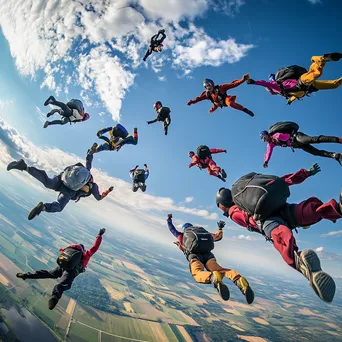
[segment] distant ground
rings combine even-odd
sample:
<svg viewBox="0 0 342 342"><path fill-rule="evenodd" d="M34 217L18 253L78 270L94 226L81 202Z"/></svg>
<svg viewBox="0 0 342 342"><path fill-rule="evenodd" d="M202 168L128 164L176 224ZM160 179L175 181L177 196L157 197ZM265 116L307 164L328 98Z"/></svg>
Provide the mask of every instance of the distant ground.
<svg viewBox="0 0 342 342"><path fill-rule="evenodd" d="M101 251L93 257L86 272L77 278L72 289L65 294L54 311L49 311L47 307L48 297L55 282L51 280L29 281L23 282L15 277L16 272L37 269L49 269L54 267L59 247L67 245L69 241L80 242L80 235L87 248L92 245L97 231L89 220L76 221L69 215L46 215L44 220L38 219L31 223L26 220L27 210L33 204L19 201L2 190L0 198L0 295L1 315L8 329L0 324L0 331L5 341L16 341L14 335L18 334L5 317L8 309L25 307L53 332L50 341L65 340L74 342L93 341L109 342L114 341L241 341L342 341L341 310L342 305L341 296L337 296L334 304L330 305L320 302L305 282L295 283L276 277L261 275L252 270L244 271L255 290L256 300L252 306L246 305L240 292L227 281L231 289L231 299L224 303L211 286L196 284L190 276L186 260L177 249L165 251L159 247L120 234L120 238L104 236L105 243L101 246Z"/></svg>

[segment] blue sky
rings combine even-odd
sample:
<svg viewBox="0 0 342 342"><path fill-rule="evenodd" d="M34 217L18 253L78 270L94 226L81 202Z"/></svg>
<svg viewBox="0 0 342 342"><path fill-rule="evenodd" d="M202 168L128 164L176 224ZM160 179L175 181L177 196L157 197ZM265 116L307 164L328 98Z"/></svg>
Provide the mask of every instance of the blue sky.
<svg viewBox="0 0 342 342"><path fill-rule="evenodd" d="M51 23L55 18L48 16L51 2L43 1L34 9L27 0L15 13L5 1L0 0L3 10L0 16L0 85L1 117L34 147L30 152L34 161L34 148L45 151L41 156L55 148L59 149L55 159L39 161L54 171L65 157L71 154L84 158L86 151L96 139L97 129L113 125L113 118L117 119L132 132L134 126L139 128L139 145L126 146L119 152L103 152L95 157L94 166L110 176L129 182L128 170L137 164L148 164L151 172L147 192L155 199L163 198L164 204L159 212L154 205L145 209L155 215L153 226L168 212L166 197L179 207L190 208L188 216L183 208L176 215L180 220L193 221L215 227L215 216L206 217L213 213L222 217L215 204L215 193L224 183L195 168L188 170L188 152L200 144L227 149L229 153L216 155L214 159L228 174L227 187L243 174L251 171L262 172L263 156L266 148L257 135L276 121L287 120L297 121L302 131L310 135L342 135L340 120L341 90L321 92L288 107L284 98L269 95L264 89L244 84L228 93L237 96L237 102L254 111L254 118L230 108L218 109L212 116L208 112L211 102L202 102L187 108L186 102L203 92L202 80L208 77L219 83L229 82L249 72L254 79L265 79L268 74L283 66L294 64L309 67L311 56L337 51L341 46L341 32L336 14L341 5L338 1L288 1L285 6L283 1L261 1L256 4L250 1L188 1L189 8L182 8L182 3L175 2L177 8L161 10L153 1L144 0L140 2L147 20L142 22L142 15L125 10L120 14L107 8L108 19L85 18L88 14L83 11L84 27L73 25L74 11L67 11L61 5L53 10L71 14L62 21ZM314 195L325 201L339 196L341 168L335 161L312 156L299 151L277 148L266 172L281 176L318 162L323 172L292 189L291 202L297 202ZM40 112L48 113L42 102L52 93L63 102L70 98L82 98L81 93L87 97L84 103L93 102L85 108L91 115L91 120L82 124L50 127L44 131ZM297 236L302 249L323 247L325 252L341 254L342 223L323 222ZM145 65L141 61L149 36L161 26L166 28L165 52L151 58ZM153 104L157 99L172 109L172 122L168 137L164 136L161 124L147 125L146 121L154 118ZM119 193L120 187L114 184L118 202L125 196L127 207L141 205L140 210L144 210L143 201L152 202L141 194ZM342 75L342 63L327 63L322 79L335 79ZM192 50L202 42L213 48L221 49L222 58L211 58L208 50ZM233 242L240 233L246 237L250 234L242 228L227 233ZM321 147L333 151L342 151L341 145L328 144ZM230 3L230 10L225 13L213 10L215 4L219 8ZM209 211L208 215L192 215L192 209ZM249 246L266 244L262 241L239 242ZM25 10L29 15L24 20L18 13ZM320 236L333 231L340 231L331 237ZM186 197L194 197L192 202L183 204ZM35 201L39 198L32 187L32 195ZM71 76L71 84L67 85L67 75ZM108 178L104 177L103 181L107 186ZM270 249L265 247L265 257ZM111 52L104 50L111 45ZM97 211L102 207L96 204Z"/></svg>

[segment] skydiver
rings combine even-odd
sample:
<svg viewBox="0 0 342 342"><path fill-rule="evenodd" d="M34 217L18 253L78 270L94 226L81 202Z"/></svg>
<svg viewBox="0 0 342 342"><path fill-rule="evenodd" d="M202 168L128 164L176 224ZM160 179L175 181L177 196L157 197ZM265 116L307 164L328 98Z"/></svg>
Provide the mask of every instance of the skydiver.
<svg viewBox="0 0 342 342"><path fill-rule="evenodd" d="M214 161L211 156L212 154L221 153L227 153L227 151L223 149L209 149L206 145L202 145L197 148L197 154L191 150L188 154L192 161L189 165L189 169L190 168L196 165L201 169L207 169L208 174L218 178L224 182L226 181L227 174L226 174L225 170L216 165Z"/></svg>
<svg viewBox="0 0 342 342"><path fill-rule="evenodd" d="M99 146L97 143L94 143L88 152L88 153L92 154L97 153L103 151L110 151L114 150L119 151L123 145L137 145L138 141L138 135L137 128L134 128L133 136L129 134L125 127L120 124L118 124L113 127L109 127L99 130L97 133L98 138L105 140L105 143ZM102 135L108 132L110 135L110 139Z"/></svg>
<svg viewBox="0 0 342 342"><path fill-rule="evenodd" d="M285 147L290 147L294 153L294 149L300 149L312 155L335 159L342 167L342 153L333 152L329 152L324 150L320 150L312 146L312 144L327 143L337 143L342 144L342 138L331 136L326 136L322 135L318 136L309 136L301 132L296 131L292 133L280 132L275 131L275 132L270 133L265 130L260 133L260 137L263 142L267 142L267 150L264 157L264 162L263 167L266 169L271 158L274 147L278 146ZM281 122L273 125L273 126L282 124Z"/></svg>
<svg viewBox="0 0 342 342"><path fill-rule="evenodd" d="M326 273L322 271L319 258L313 250L309 249L299 252L292 230L301 227L308 229L312 225L324 219L334 222L342 217L342 190L339 203L333 199L326 203L315 197L311 197L297 204L290 204L286 202L290 194L288 186L301 183L307 178L316 174L321 171L318 164L314 164L309 170L302 169L295 173L286 175L280 178L274 176L260 175L253 173L243 176L233 185L232 190L225 188L221 188L216 195L216 203L225 216L230 218L236 223L252 232L261 233L271 242L287 264L301 273L308 279L310 285L321 299L327 302L332 302L335 292L335 284L333 279ZM283 191L287 183L287 194Z"/></svg>
<svg viewBox="0 0 342 342"><path fill-rule="evenodd" d="M63 210L70 200L78 202L82 198L92 195L99 201L105 198L115 187L112 186L101 194L99 191L98 185L94 181L93 177L90 172L92 165L93 155L88 153L86 159L86 166L85 168L81 162L67 167L59 175L49 178L45 171L32 167L28 167L26 163L23 159L9 163L7 167L7 171L14 169L28 172L31 176L35 178L47 188L59 192L57 201L50 203L39 202L30 212L28 216L28 220L32 220L37 215L44 211L49 213L60 212Z"/></svg>
<svg viewBox="0 0 342 342"><path fill-rule="evenodd" d="M290 104L297 99L301 99L311 93L321 90L329 90L338 88L342 83L342 77L335 80L318 80L322 75L326 62L335 61L339 61L342 57L342 53L331 53L320 56L313 56L311 65L309 71L302 67L299 67L295 65L288 67L279 69L276 74L269 74L269 82L262 80L256 81L252 79L247 80L247 83L265 87L272 95L280 95L288 99L287 104Z"/></svg>
<svg viewBox="0 0 342 342"><path fill-rule="evenodd" d="M156 101L154 104L153 108L157 113L157 118L151 121L147 121L147 124L152 124L159 121L162 121L163 123L165 135L167 135L168 131L168 128L171 123L171 119L170 114L171 110L167 107L164 107L160 101Z"/></svg>
<svg viewBox="0 0 342 342"><path fill-rule="evenodd" d="M49 271L47 270L40 270L33 273L30 272L26 273L17 273L16 277L25 281L27 279L55 279L60 278L58 282L54 287L52 291L52 295L48 302L48 309L53 310L62 296L63 292L70 289L75 278L86 270L87 265L90 259L98 250L102 241L102 235L106 232L105 228L100 229L93 246L88 250L85 249L83 244L72 244L64 248L60 248L60 254L57 260L57 267Z"/></svg>
<svg viewBox="0 0 342 342"><path fill-rule="evenodd" d="M70 100L67 104L57 101L52 95L45 101L44 106L51 104L59 107L62 109L52 109L47 115L47 118L57 113L63 118L61 120L47 121L45 122L44 127L45 128L52 125L64 125L68 123L74 123L87 121L90 117L90 115L84 111L83 103L79 99L74 99Z"/></svg>
<svg viewBox="0 0 342 342"><path fill-rule="evenodd" d="M138 169L139 165L137 165L129 171L130 178L132 179L133 183L132 187L132 191L135 192L140 188L142 192L146 192L146 186L145 182L146 180L149 176L149 170L146 163L145 165L144 163L144 169Z"/></svg>
<svg viewBox="0 0 342 342"><path fill-rule="evenodd" d="M237 96L231 96L227 94L227 90L237 87L249 79L249 74L245 74L240 80L234 80L233 82L225 84L217 85L210 79L206 79L203 81L203 85L206 90L202 92L202 94L194 99L187 102L188 106L204 100L210 100L213 104L208 113L212 113L219 107L230 107L244 112L252 117L254 116L254 113L250 110L235 102Z"/></svg>
<svg viewBox="0 0 342 342"><path fill-rule="evenodd" d="M172 222L172 214L168 214L167 223L169 230L177 240L176 244L183 253L189 262L190 271L194 279L197 283L212 284L217 290L221 298L226 301L230 298L229 288L222 281L223 277L229 278L239 289L245 297L248 304L252 303L254 299L254 293L247 280L243 277L235 270L224 268L218 264L214 255L211 251L214 249L214 243L223 239L223 228L226 222L222 221L218 221L218 230L215 234L211 233L199 226L194 226L190 223L183 224L181 233L176 229Z"/></svg>
<svg viewBox="0 0 342 342"><path fill-rule="evenodd" d="M160 29L156 35L152 36L150 43L149 49L147 51L143 59L145 62L147 58L147 57L151 55L153 51L156 52L161 52L163 48L163 44L162 44L165 38L166 38L165 31L164 29ZM158 39L160 33L161 36L162 37Z"/></svg>

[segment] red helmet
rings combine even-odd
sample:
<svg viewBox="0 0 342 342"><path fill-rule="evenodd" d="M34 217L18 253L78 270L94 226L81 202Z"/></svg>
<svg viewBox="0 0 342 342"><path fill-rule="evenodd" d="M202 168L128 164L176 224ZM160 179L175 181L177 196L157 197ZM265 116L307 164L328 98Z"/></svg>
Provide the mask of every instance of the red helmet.
<svg viewBox="0 0 342 342"><path fill-rule="evenodd" d="M158 110L161 106L162 108L162 104L161 101L156 101L153 106L154 110Z"/></svg>

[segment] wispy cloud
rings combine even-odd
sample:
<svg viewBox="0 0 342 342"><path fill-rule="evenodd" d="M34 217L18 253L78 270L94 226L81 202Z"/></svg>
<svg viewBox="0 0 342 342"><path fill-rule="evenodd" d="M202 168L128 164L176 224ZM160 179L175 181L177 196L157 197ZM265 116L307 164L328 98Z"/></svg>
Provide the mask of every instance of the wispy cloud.
<svg viewBox="0 0 342 342"><path fill-rule="evenodd" d="M324 234L319 235L322 237L338 236L342 236L342 230L337 230L339 231L332 231L328 233Z"/></svg>
<svg viewBox="0 0 342 342"><path fill-rule="evenodd" d="M324 247L321 246L315 249L315 251L319 253L323 252L324 251Z"/></svg>
<svg viewBox="0 0 342 342"><path fill-rule="evenodd" d="M253 241L262 240L262 239L256 236L246 235L241 234L239 235L231 237L234 239L241 240Z"/></svg>
<svg viewBox="0 0 342 342"><path fill-rule="evenodd" d="M190 196L191 197L186 197L185 200L186 203L189 203L193 201L194 199L194 197Z"/></svg>
<svg viewBox="0 0 342 342"><path fill-rule="evenodd" d="M308 0L310 3L316 5L314 4L322 3L321 0Z"/></svg>

